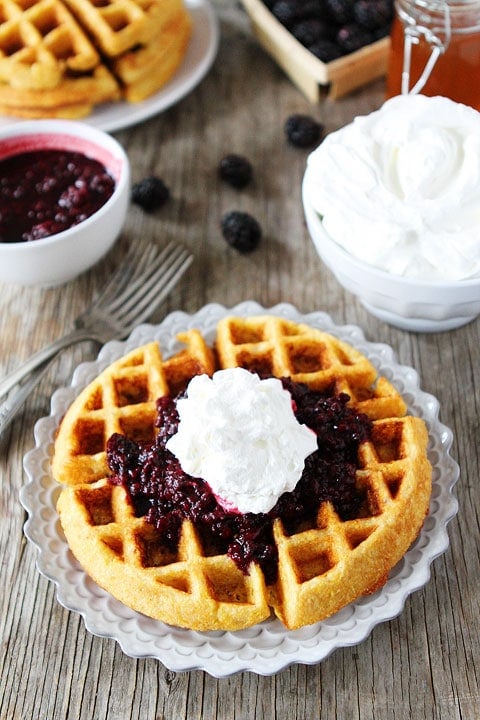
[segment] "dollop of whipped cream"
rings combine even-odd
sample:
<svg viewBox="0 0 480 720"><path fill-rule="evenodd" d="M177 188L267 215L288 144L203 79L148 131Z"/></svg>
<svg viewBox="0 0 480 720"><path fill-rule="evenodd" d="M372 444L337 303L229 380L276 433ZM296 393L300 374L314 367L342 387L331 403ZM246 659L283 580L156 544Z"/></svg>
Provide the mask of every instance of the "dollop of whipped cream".
<svg viewBox="0 0 480 720"><path fill-rule="evenodd" d="M405 95L389 99L377 112L355 118L352 123L329 135L308 158L305 187L308 200L322 218L323 225L330 237L351 254L368 263L392 274L435 281L456 281L480 277L480 112L443 97Z"/></svg>
<svg viewBox="0 0 480 720"><path fill-rule="evenodd" d="M291 395L277 378L262 379L242 368L232 368L215 372L212 377L205 375L194 376L188 385L186 397L177 400L177 409L180 420L177 433L168 440L166 448L176 456L185 472L206 481L222 506L228 510L257 513L267 513L284 492L293 490L302 474L306 457L317 449L317 437L313 431L298 422L293 412Z"/></svg>

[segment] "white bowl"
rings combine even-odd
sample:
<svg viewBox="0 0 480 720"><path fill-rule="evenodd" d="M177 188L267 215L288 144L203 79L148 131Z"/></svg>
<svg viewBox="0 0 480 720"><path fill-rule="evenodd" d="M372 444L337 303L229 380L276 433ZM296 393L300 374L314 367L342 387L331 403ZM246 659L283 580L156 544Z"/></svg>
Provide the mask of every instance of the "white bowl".
<svg viewBox="0 0 480 720"><path fill-rule="evenodd" d="M79 152L101 162L115 179L115 190L105 204L92 215L78 224L66 230L42 239L9 243L0 241L0 281L24 285L54 286L69 281L98 262L114 244L123 226L130 197L130 166L127 156L120 144L110 135L83 123L59 120L39 120L24 122L0 129L0 159L24 152L43 149L58 149Z"/></svg>
<svg viewBox="0 0 480 720"><path fill-rule="evenodd" d="M309 200L307 191L308 181L308 168L303 179L302 194L304 212L308 229L319 256L343 287L357 296L366 309L373 315L386 322L401 329L418 332L433 332L449 330L465 325L480 315L480 279L465 280L456 282L422 281L391 274L376 268L358 259L346 251L325 231L320 217Z"/></svg>

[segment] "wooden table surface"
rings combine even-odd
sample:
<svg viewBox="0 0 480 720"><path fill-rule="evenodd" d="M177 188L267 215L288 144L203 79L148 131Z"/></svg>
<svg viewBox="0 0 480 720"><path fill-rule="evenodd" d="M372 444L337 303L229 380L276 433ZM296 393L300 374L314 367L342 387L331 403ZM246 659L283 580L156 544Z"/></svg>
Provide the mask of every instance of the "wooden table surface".
<svg viewBox="0 0 480 720"><path fill-rule="evenodd" d="M285 143L283 124L292 112L310 113L332 130L381 105L385 85L382 80L338 101L311 106L251 38L244 12L232 1L218 0L214 3L222 31L219 53L208 76L195 90L169 110L143 123L115 133L130 156L134 182L152 173L161 176L172 191L171 201L150 216L132 205L119 244L96 268L64 286L46 290L0 285L0 378L42 345L65 332L114 268L127 247L142 238L160 242L178 238L194 251L196 260L181 284L152 318L157 323L174 308L194 312L210 301L230 306L250 298L267 307L286 300L303 312L326 310L337 324L353 323L362 328L368 340L390 344L401 363L417 368L423 389L439 398L442 422L454 431L453 454L462 469L456 489L460 510L449 526L450 548L432 563L432 575L426 586L409 597L399 617L376 626L368 638L356 646L339 649L317 665L294 664L272 676L242 673L218 680L202 671L172 672L156 659L133 659L124 654L116 642L89 634L80 615L66 610L58 603L54 586L36 571L36 552L23 536L24 511L19 502L19 490L26 481L21 459L32 446L34 421L49 412L49 399L56 386L69 383L73 368L96 351L87 343L66 352L27 403L0 445L1 510L0 546L2 598L0 606L0 720L156 720L312 718L363 720L477 720L480 716L479 669L480 665L479 504L480 320L450 333L413 334L392 328L368 314L353 296L343 290L317 257L303 222L299 190L307 153ZM220 215L233 208L252 212L261 223L265 235L257 252L243 256L227 246L219 232ZM240 192L218 182L216 168L221 157L230 151L245 154L254 162L255 183Z"/></svg>

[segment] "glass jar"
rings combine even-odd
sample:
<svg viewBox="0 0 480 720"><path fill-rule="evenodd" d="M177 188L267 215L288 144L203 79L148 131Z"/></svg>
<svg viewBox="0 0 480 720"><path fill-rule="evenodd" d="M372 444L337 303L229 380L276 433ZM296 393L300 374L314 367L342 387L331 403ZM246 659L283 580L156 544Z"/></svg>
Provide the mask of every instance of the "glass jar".
<svg viewBox="0 0 480 720"><path fill-rule="evenodd" d="M396 17L393 22L387 80L387 96L421 92L427 96L442 95L480 110L480 0L395 0Z"/></svg>

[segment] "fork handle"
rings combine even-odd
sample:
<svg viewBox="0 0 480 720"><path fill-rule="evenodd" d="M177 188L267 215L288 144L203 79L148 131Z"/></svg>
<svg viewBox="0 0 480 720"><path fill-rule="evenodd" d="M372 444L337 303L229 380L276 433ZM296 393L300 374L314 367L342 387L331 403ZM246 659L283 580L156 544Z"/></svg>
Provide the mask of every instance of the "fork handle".
<svg viewBox="0 0 480 720"><path fill-rule="evenodd" d="M31 375L14 393L13 391L4 402L0 404L0 438L13 420L17 413L27 400L50 366L54 364L52 359L36 370Z"/></svg>
<svg viewBox="0 0 480 720"><path fill-rule="evenodd" d="M69 346L79 342L89 340L101 342L101 339L90 330L79 328L74 330L41 349L9 374L0 382L0 398L6 394L16 385L31 372L51 358L61 350Z"/></svg>

